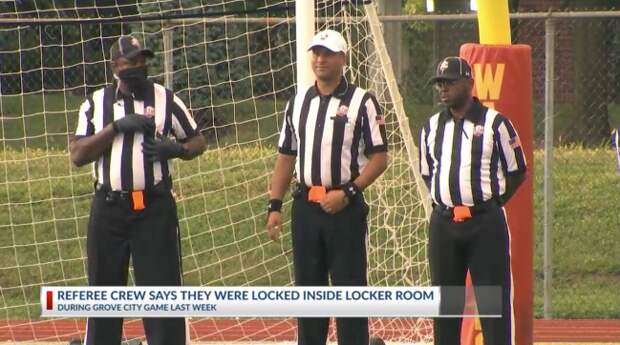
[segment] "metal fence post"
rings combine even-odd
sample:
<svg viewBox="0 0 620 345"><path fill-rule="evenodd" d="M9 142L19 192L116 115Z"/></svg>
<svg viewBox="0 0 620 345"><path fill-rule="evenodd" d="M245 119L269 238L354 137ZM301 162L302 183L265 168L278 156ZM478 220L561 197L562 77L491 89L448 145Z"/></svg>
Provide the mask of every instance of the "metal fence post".
<svg viewBox="0 0 620 345"><path fill-rule="evenodd" d="M552 18L545 19L545 122L544 131L544 199L543 206L544 238L544 261L543 265L544 283L543 293L544 303L543 312L545 320L552 317L552 300L553 244L553 150L554 136L553 132L554 114L554 75L555 43L555 24Z"/></svg>

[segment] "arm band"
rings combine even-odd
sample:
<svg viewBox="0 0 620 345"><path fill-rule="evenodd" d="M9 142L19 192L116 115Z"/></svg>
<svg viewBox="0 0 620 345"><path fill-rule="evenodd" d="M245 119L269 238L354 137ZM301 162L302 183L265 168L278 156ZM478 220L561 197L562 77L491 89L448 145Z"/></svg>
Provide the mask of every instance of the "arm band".
<svg viewBox="0 0 620 345"><path fill-rule="evenodd" d="M282 204L282 200L276 199L270 199L268 203L268 206L267 211L269 215L272 212L281 212Z"/></svg>

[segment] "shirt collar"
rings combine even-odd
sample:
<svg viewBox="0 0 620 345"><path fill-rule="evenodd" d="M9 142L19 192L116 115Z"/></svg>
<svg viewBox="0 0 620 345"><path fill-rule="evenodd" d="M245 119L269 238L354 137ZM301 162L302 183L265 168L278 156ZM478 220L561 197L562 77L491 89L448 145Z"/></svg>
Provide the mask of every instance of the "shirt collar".
<svg viewBox="0 0 620 345"><path fill-rule="evenodd" d="M473 97L473 101L464 117L477 125L482 118L483 114L485 113L487 108L483 106L477 97ZM448 119L453 118L451 112L447 106L440 114Z"/></svg>
<svg viewBox="0 0 620 345"><path fill-rule="evenodd" d="M114 101L123 100L125 96L123 94L120 90L116 81L112 86L115 92L114 93Z"/></svg>
<svg viewBox="0 0 620 345"><path fill-rule="evenodd" d="M338 98L343 98L344 96L348 90L350 85L347 80L344 76L342 76L339 84L332 94L328 95L322 95L325 97L330 97L334 96ZM310 91L312 97L314 97L321 94L318 91L316 80L314 84L311 88Z"/></svg>

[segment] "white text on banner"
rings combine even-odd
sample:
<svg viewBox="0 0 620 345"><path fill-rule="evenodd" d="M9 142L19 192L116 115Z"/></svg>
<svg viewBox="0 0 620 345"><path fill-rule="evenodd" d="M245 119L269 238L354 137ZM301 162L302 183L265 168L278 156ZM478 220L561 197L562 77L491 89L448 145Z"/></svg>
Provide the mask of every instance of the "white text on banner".
<svg viewBox="0 0 620 345"><path fill-rule="evenodd" d="M41 294L42 317L251 317L417 317L433 317L439 315L440 292L438 287L152 287L42 287Z"/></svg>

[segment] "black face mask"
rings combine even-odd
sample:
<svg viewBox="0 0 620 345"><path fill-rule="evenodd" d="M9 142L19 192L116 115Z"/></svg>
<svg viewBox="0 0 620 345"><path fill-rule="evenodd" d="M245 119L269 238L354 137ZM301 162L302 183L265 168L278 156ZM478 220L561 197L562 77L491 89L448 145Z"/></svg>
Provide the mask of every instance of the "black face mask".
<svg viewBox="0 0 620 345"><path fill-rule="evenodd" d="M136 98L140 98L144 95L145 89L148 85L147 74L147 70L146 66L139 66L125 69L119 72L118 75L119 79L125 84L131 93L133 93Z"/></svg>

